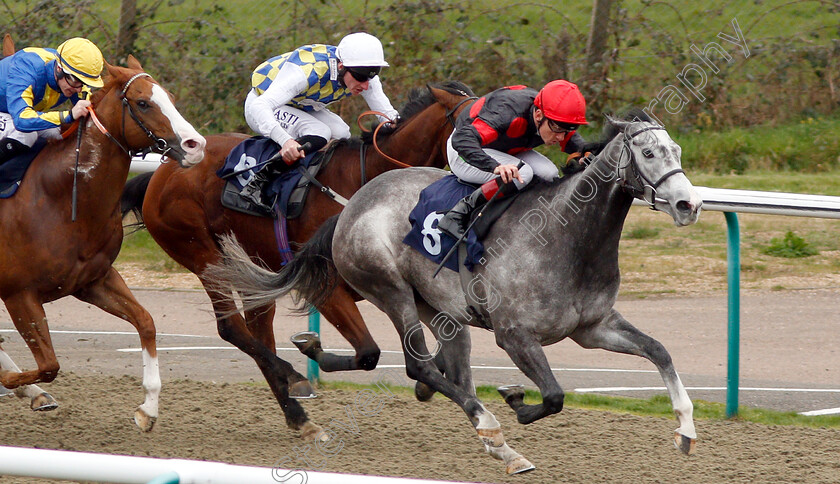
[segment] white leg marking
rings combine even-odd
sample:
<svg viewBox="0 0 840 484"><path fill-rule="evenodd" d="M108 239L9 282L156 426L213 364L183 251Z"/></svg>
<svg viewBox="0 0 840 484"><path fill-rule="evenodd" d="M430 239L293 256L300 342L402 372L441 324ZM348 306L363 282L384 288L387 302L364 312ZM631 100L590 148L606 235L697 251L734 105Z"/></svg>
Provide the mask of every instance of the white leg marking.
<svg viewBox="0 0 840 484"><path fill-rule="evenodd" d="M159 396L161 388L161 381L159 373L159 365L157 357L152 358L145 349L142 351L143 363L143 387L146 395L145 402L139 407L149 416L155 418L158 416L158 412Z"/></svg>
<svg viewBox="0 0 840 484"><path fill-rule="evenodd" d="M14 389L14 394L20 398L28 398L32 399L45 392L41 388L34 384L32 385L25 385ZM18 373L22 371L18 367L6 352L0 349L0 369L6 370Z"/></svg>

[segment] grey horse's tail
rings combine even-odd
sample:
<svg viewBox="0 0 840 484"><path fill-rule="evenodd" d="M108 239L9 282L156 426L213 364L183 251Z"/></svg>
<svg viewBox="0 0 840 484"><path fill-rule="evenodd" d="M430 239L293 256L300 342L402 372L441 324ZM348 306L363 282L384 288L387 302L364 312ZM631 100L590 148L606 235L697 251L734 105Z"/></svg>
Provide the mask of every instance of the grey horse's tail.
<svg viewBox="0 0 840 484"><path fill-rule="evenodd" d="M301 299L309 304L297 309L301 312L308 312L308 305L318 306L329 297L337 281L337 273L332 258L332 240L338 219L337 215L325 221L310 239L280 271L275 273L253 262L234 236L225 234L219 240L223 260L216 264L208 265L202 273L202 278L222 287L227 287L238 292L244 309L251 309L264 306L283 296L294 292L296 299Z"/></svg>

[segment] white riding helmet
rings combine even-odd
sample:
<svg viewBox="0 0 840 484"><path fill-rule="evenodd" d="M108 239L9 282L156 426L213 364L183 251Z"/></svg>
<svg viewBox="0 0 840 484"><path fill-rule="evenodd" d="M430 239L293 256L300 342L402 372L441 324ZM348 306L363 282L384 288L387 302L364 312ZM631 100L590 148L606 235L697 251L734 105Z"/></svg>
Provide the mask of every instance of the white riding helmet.
<svg viewBox="0 0 840 484"><path fill-rule="evenodd" d="M357 32L346 36L338 43L336 54L345 67L385 67L390 66L385 60L382 44L379 39L372 35L362 32Z"/></svg>

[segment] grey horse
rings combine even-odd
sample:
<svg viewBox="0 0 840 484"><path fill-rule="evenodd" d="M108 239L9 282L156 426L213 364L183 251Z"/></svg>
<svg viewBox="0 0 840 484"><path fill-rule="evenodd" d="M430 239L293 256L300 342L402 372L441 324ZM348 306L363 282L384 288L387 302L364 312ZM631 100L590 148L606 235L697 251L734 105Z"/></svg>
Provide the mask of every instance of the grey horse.
<svg viewBox="0 0 840 484"><path fill-rule="evenodd" d="M564 392L554 377L542 348L568 337L585 348L598 348L645 357L657 367L669 393L679 425L673 442L685 454L693 452L696 439L692 404L664 346L630 324L613 308L619 289L618 247L623 224L635 196L671 216L678 227L697 222L702 202L680 166L681 149L660 126L648 121L608 119L609 142L584 171L525 190L486 234L484 263L475 266L471 279L464 280L448 269L433 279L435 264L401 241L410 228L408 218L421 190L448 173L437 169L415 168L386 172L357 192L341 214L325 223L290 263L277 274L257 267L230 239L225 245L227 259L210 270L213 277L248 294L246 304L274 299L295 290L308 302L316 305L338 275L390 317L401 337L408 376L447 396L464 410L490 455L505 462L508 474L532 470L535 466L506 444L498 421L476 397L470 369L470 337L466 325L485 327L495 333L496 340L522 372L537 385L542 395L541 404L524 404L522 386L500 387L501 392L521 423L526 424L563 410ZM428 351L420 322L425 323L438 340L434 351Z"/></svg>

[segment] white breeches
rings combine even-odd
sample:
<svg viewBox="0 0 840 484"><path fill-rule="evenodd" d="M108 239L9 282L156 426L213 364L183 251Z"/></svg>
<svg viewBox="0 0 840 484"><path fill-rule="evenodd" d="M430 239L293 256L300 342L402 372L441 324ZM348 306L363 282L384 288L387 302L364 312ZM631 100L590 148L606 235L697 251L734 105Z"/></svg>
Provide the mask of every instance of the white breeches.
<svg viewBox="0 0 840 484"><path fill-rule="evenodd" d="M483 149L486 154L503 165L517 165L521 160L525 164L518 170L524 182L513 181L517 187L521 188L529 184L535 175L547 181L551 181L559 176L559 171L552 161L536 151L528 150L514 155L491 149ZM459 179L469 183L483 184L497 177L494 173L481 170L469 164L463 160L452 146L450 137L447 143L447 152L450 169Z"/></svg>
<svg viewBox="0 0 840 484"><path fill-rule="evenodd" d="M312 135L321 137L327 140L351 138L350 128L341 117L327 109L317 111L307 112L284 104L273 112L274 122L278 123L291 137L296 139L306 135ZM247 96L244 108L245 120L254 132L260 133L258 126L266 124L265 120L261 123L254 116L260 115L250 108L250 104L259 97L252 90Z"/></svg>
<svg viewBox="0 0 840 484"><path fill-rule="evenodd" d="M15 128L12 116L7 113L0 112L0 140L8 138L16 140L31 148L41 136L46 139L56 139L61 137L59 128L53 128L41 131L29 132L25 132L19 131Z"/></svg>

